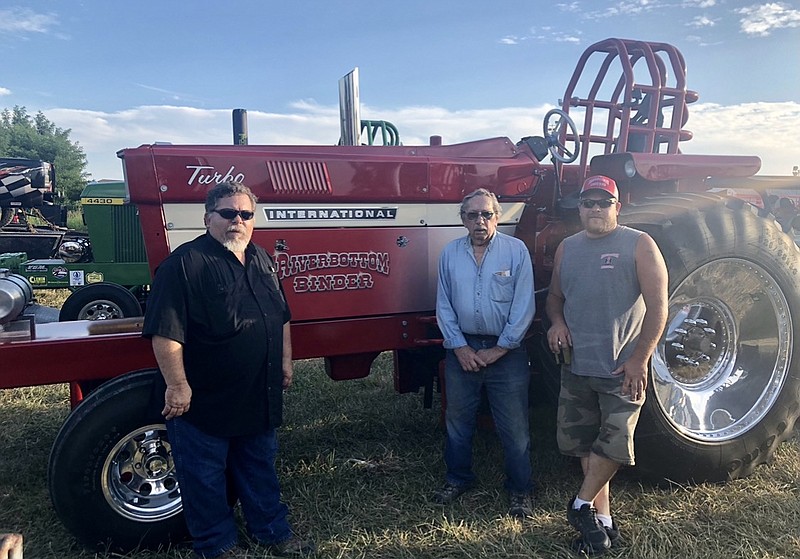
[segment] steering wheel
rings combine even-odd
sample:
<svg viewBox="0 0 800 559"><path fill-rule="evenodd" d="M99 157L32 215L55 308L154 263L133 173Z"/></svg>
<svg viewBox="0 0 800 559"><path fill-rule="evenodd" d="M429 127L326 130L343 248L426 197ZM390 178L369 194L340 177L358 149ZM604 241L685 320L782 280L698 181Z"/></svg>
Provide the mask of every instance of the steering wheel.
<svg viewBox="0 0 800 559"><path fill-rule="evenodd" d="M547 142L548 150L553 158L562 163L568 164L574 162L578 157L580 150L579 138L576 125L569 115L564 111L560 109L551 109L545 116L543 126L544 136ZM567 145L570 141L574 148L570 149ZM564 143L561 142L560 138L562 134L565 139ZM557 121L551 122L555 116L559 116ZM566 140L567 136L571 136L572 140Z"/></svg>

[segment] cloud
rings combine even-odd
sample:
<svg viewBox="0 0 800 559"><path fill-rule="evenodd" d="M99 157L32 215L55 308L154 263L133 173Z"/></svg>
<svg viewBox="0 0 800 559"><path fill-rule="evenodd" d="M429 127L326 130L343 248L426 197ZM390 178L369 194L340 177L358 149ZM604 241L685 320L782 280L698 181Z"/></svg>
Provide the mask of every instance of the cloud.
<svg viewBox="0 0 800 559"><path fill-rule="evenodd" d="M676 4L674 0L623 0L604 7L598 7L598 3L589 4L583 7L579 1L562 2L555 5L559 11L570 14L574 14L573 19L584 21L606 20L610 18L627 17L631 19L642 17L646 14L659 14L677 7L704 9L713 7L717 5L717 0L682 0ZM579 31L561 31L556 28L547 26L531 27L529 34L521 35L507 35L498 40L499 43L509 45L519 45L526 41L532 41L542 43L562 42L580 44L583 38L583 33ZM703 15L695 17L685 25L698 28L714 26L718 20Z"/></svg>
<svg viewBox="0 0 800 559"><path fill-rule="evenodd" d="M800 164L800 149L787 149L789 139L795 137L800 126L800 102L783 102L777 103L756 102L727 106L716 104L693 104L690 108L690 118L685 127L694 132L694 139L681 145L684 153L700 153L726 155L756 155L762 158L761 174L789 175L793 166Z"/></svg>
<svg viewBox="0 0 800 559"><path fill-rule="evenodd" d="M708 42L705 38L695 35L689 35L685 37L686 42L694 43L701 47L715 46L724 43L721 40L713 42Z"/></svg>
<svg viewBox="0 0 800 559"><path fill-rule="evenodd" d="M12 93L10 89L4 87L0 87L0 96L9 95Z"/></svg>
<svg viewBox="0 0 800 559"><path fill-rule="evenodd" d="M556 42L577 43L581 43L580 32L570 33L554 29L548 26L541 27L532 27L527 35L521 36L511 35L507 35L497 41L501 44L510 45L518 45L526 41L532 41L540 43L549 43Z"/></svg>
<svg viewBox="0 0 800 559"><path fill-rule="evenodd" d="M28 8L17 7L6 9L0 9L0 33L46 33L50 32L51 28L58 24L58 20L55 14L51 13L37 13Z"/></svg>
<svg viewBox="0 0 800 559"><path fill-rule="evenodd" d="M693 20L685 25L693 27L711 27L715 25L715 21L711 19L706 16L697 16L692 19Z"/></svg>
<svg viewBox="0 0 800 559"><path fill-rule="evenodd" d="M616 17L622 15L636 15L660 9L664 7L659 1L649 0L630 0L615 3L609 7L593 11L587 11L582 14L582 18L587 19L599 19L612 17Z"/></svg>
<svg viewBox="0 0 800 559"><path fill-rule="evenodd" d="M791 28L800 27L800 10L793 9L785 3L780 2L758 5L754 5L736 10L736 13L743 15L740 21L741 29L745 34L764 37L770 35L771 31L782 28Z"/></svg>
<svg viewBox="0 0 800 559"><path fill-rule="evenodd" d="M556 4L556 6L559 10L567 12L577 12L581 10L581 7L579 2L574 1L567 4L561 3Z"/></svg>
<svg viewBox="0 0 800 559"><path fill-rule="evenodd" d="M175 91L141 83L134 83L135 86L148 90L164 94L166 98L173 102L180 103L190 103L201 104L205 103L205 100L186 93Z"/></svg>
<svg viewBox="0 0 800 559"><path fill-rule="evenodd" d="M594 20L612 18L623 16L635 17L645 14L652 14L674 9L676 7L705 9L717 6L717 0L682 0L676 4L673 0L623 0L604 7L598 7L598 3L581 6L580 2L559 3L555 5L561 12L576 13L581 20Z"/></svg>
<svg viewBox="0 0 800 559"><path fill-rule="evenodd" d="M89 165L88 169L94 179L122 177L122 165L114 153L120 149L158 142L170 142L176 144L232 144L231 112L227 109L207 110L174 106L143 106L113 113L68 109L49 109L42 112L59 127L71 129L71 140L79 142L86 152ZM694 139L681 145L682 152L721 155L758 155L763 159L762 173L789 175L793 165L800 165L800 151L786 149L787 138L793 138L800 127L800 102L748 103L729 106L714 104L693 104L686 128L694 132ZM430 106L426 107L412 106L393 109L377 108L361 105L362 118L383 118L397 125L403 145L428 145L431 135L440 135L445 145L505 135L515 142L524 136L541 135L543 117L551 107L547 106L453 111L443 107ZM320 105L312 101L297 101L287 113L247 111L250 144L283 145L335 145L339 137L339 107Z"/></svg>

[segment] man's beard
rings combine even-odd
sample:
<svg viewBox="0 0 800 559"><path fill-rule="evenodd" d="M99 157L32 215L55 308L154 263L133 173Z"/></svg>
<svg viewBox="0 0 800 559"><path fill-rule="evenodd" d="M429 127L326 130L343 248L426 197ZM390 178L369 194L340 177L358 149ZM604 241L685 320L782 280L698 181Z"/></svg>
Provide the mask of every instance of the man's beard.
<svg viewBox="0 0 800 559"><path fill-rule="evenodd" d="M243 253L248 245L250 241L243 239L228 239L222 243L225 248L230 251L236 253Z"/></svg>
<svg viewBox="0 0 800 559"><path fill-rule="evenodd" d="M243 253L248 245L250 238L238 238L228 239L226 238L221 244L228 250L235 253ZM242 233L242 231L234 226L232 226L225 232L228 233L233 232Z"/></svg>

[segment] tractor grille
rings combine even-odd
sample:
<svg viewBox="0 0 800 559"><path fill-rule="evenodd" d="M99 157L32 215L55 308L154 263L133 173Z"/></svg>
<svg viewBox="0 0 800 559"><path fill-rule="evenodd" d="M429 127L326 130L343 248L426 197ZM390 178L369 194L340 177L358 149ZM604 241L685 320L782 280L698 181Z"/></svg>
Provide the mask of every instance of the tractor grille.
<svg viewBox="0 0 800 559"><path fill-rule="evenodd" d="M267 168L274 191L278 193L330 194L332 190L326 163L310 161L266 161Z"/></svg>
<svg viewBox="0 0 800 559"><path fill-rule="evenodd" d="M147 262L142 232L136 207L132 205L112 206L112 221L114 225L114 248L115 262Z"/></svg>

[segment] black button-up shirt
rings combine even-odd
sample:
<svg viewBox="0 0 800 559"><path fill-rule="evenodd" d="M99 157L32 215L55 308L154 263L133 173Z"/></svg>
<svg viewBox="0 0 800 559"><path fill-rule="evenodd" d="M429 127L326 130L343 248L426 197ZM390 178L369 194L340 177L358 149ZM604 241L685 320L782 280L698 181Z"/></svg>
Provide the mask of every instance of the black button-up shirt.
<svg viewBox="0 0 800 559"><path fill-rule="evenodd" d="M160 264L155 275L150 296L147 302L143 333L144 337L161 336L182 343L185 372L192 391L191 408L182 417L209 434L217 436L237 436L254 434L279 426L282 420L282 375L283 325L290 320L290 314L271 259L264 249L250 242L246 250L245 265L207 233L179 247Z"/></svg>

